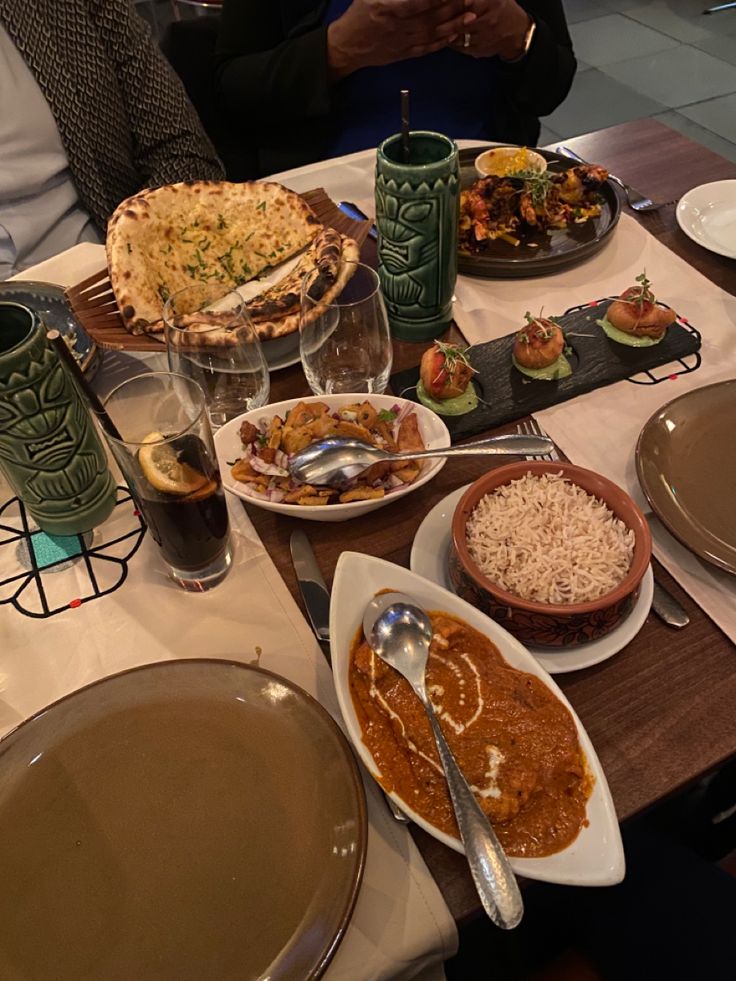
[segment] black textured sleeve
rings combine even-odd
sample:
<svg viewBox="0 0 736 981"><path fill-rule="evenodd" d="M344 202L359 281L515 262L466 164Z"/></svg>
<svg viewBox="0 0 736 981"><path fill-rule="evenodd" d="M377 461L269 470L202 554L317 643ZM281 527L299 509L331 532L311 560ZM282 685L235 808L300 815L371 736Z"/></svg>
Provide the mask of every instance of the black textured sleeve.
<svg viewBox="0 0 736 981"><path fill-rule="evenodd" d="M119 79L133 137L134 162L141 176L142 186L158 186L185 180L204 179L223 179L224 171L181 84L151 36L149 27L133 8L131 0L90 0L90 12Z"/></svg>
<svg viewBox="0 0 736 981"><path fill-rule="evenodd" d="M326 27L317 24L287 37L282 26L278 3L273 0L224 0L216 57L216 90L230 112L244 114L253 121L270 123L323 116L330 107Z"/></svg>
<svg viewBox="0 0 736 981"><path fill-rule="evenodd" d="M518 0L519 4L532 16L536 23L536 31L529 53L521 62L503 64L503 79L507 99L520 111L537 117L548 115L561 104L569 92L577 67L572 44L561 0Z"/></svg>

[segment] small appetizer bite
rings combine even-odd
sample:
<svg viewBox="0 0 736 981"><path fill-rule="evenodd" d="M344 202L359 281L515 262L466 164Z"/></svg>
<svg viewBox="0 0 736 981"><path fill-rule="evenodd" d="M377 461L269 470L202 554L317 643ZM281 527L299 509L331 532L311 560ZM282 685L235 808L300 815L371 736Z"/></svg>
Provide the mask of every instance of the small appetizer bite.
<svg viewBox="0 0 736 981"><path fill-rule="evenodd" d="M609 338L616 342L635 347L650 346L660 342L671 324L676 320L676 313L668 307L657 305L656 300L651 288L651 283L644 272L635 278L639 285L631 287L623 292L618 299L611 303L603 319L597 321Z"/></svg>
<svg viewBox="0 0 736 981"><path fill-rule="evenodd" d="M478 397L472 382L472 376L477 372L470 364L467 357L467 350L447 343L435 342L432 348L428 349L422 357L420 365L420 379L417 385L417 396L420 402L438 414L450 416L465 414L475 409L478 403Z"/></svg>
<svg viewBox="0 0 736 981"><path fill-rule="evenodd" d="M565 378L573 372L565 355L566 343L564 335L560 327L552 318L532 317L528 311L525 315L527 322L516 335L512 353L512 362L521 373L533 379L550 381Z"/></svg>

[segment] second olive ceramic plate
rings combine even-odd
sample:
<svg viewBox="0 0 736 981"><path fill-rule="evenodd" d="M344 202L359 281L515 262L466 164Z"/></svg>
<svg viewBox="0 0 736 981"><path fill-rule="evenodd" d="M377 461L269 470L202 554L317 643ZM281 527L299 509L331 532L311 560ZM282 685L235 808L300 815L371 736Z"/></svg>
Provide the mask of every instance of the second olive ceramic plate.
<svg viewBox="0 0 736 981"><path fill-rule="evenodd" d="M363 787L352 752L334 721L311 696L276 674L234 662L193 660L154 664L108 678L68 696L14 730L0 744L0 923L0 978L30 981L97 979L155 979L241 981L268 977L301 981L321 975L347 928L362 876L367 828Z"/></svg>
<svg viewBox="0 0 736 981"><path fill-rule="evenodd" d="M614 231L620 216L621 204L613 184L609 180L601 187L601 215L580 225L574 225L544 233L539 232L526 235L521 243L516 247L499 239L490 243L486 251L477 255L459 254L458 270L462 274L490 278L516 278L550 274L575 265L599 251ZM474 162L482 147L461 149L459 156L462 189L467 189L477 178ZM539 149L539 153L547 159L549 171L562 172L576 165L570 159L551 151Z"/></svg>
<svg viewBox="0 0 736 981"><path fill-rule="evenodd" d="M649 419L641 432L636 449L636 464L639 482L655 514L675 537L700 557L736 575L736 519L734 515L734 497L736 486L736 456L733 451L736 431L736 380L729 380L690 391L665 405Z"/></svg>

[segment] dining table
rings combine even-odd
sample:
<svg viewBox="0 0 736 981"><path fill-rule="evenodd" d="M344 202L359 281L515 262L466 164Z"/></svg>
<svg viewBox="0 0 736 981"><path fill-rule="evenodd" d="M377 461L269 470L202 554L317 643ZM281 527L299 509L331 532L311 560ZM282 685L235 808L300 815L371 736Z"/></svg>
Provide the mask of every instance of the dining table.
<svg viewBox="0 0 736 981"><path fill-rule="evenodd" d="M172 588L150 557L150 541L132 550L124 594L112 583L108 605L72 600L80 629L69 612L54 609L55 645L70 657L44 661L38 651L26 656L27 638L45 624L38 611L3 621L8 607L0 609L0 637L6 629L13 644L0 643L0 735L50 701L94 679L137 664L165 658L220 656L235 650L239 659L283 674L316 696L335 715L331 675L298 608L304 609L291 555L290 538L296 529L306 533L324 577L330 586L340 554L347 550L375 556L407 568L418 527L436 504L489 469L487 456L450 459L436 477L389 506L346 522L314 522L275 513L231 498L230 513L238 538L239 564L221 586L201 598L200 615L192 618L193 598ZM609 785L619 821L626 822L713 772L736 754L736 645L660 562L653 560L654 578L683 605L690 625L675 631L650 612L638 634L615 655L598 664L555 677L593 743ZM659 244L658 263L683 261L730 297L736 296L736 262L704 249L679 230L675 203L693 186L736 177L736 165L653 119L642 119L566 140L564 145L584 159L602 165L660 205L655 211L635 213L622 202L622 222L602 251L573 271L580 290L588 270L606 268L607 256L626 251L632 229L640 229ZM391 874L402 859L413 874L412 908L429 908L421 889L422 873L447 906L441 910L449 925L427 959L435 962L450 955L456 938L452 920L461 932L482 916L482 909L464 858L412 823L408 829L432 877L412 865L382 798L370 788L372 877L352 920L361 924L331 966L335 978L352 977L355 963L385 951L387 933L394 929L394 954L416 963L417 953L407 951L408 928L391 911L408 908L405 894L393 895ZM322 185L333 200L354 201L368 213L371 208L374 154L364 153L274 176L299 194ZM105 260L101 245L83 245L59 257L64 274L45 264L21 276L73 286L98 273ZM539 280L518 280L516 285L487 279L479 288L492 297L495 290L515 312L535 307ZM311 395L300 363L270 372L270 403ZM116 353L105 354L94 381L100 395L106 394L130 365ZM415 368L429 343L393 342L393 372ZM468 277L458 281L456 317L443 339L468 343L468 328L461 332L461 286L472 288ZM473 437L519 431L531 418L522 410L517 419ZM369 236L361 249L364 263L377 265L376 244ZM390 956L375 977L395 977ZM505 334L512 330L501 317L496 329ZM348 945L351 960L339 961ZM697 324L704 337L708 324Z"/></svg>
<svg viewBox="0 0 736 981"><path fill-rule="evenodd" d="M691 621L685 629L675 631L650 612L641 631L617 656L600 664L556 678L591 737L608 780L619 819L623 823L698 781L736 755L736 647L655 559L654 576L684 607ZM663 207L641 215L624 207L652 236L722 289L736 296L736 262L703 249L680 230L674 213L678 199L694 185L736 177L736 165L654 119L641 119L566 140L565 145L587 161L600 162ZM302 603L288 547L294 529L307 531L326 581L330 584L338 557L346 548L408 566L413 539L426 513L451 491L476 479L488 469L487 458L465 457L448 462L437 477L401 503L350 521L316 525L246 505L248 514L294 598ZM410 830L459 927L481 915L480 904L464 859L416 826ZM299 364L272 376L271 401L278 401L311 394ZM394 372L417 365L427 345L394 341ZM367 263L376 262L374 242L367 240L362 256ZM464 340L453 324L445 339ZM481 435L516 431L516 423Z"/></svg>

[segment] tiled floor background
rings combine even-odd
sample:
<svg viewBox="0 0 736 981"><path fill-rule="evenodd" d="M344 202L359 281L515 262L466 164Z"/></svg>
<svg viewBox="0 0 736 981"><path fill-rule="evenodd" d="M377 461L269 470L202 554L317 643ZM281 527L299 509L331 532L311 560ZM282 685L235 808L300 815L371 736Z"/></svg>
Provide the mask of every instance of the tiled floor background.
<svg viewBox="0 0 736 981"><path fill-rule="evenodd" d="M706 16L701 11L715 0L563 0L572 34L579 66L572 90L565 102L551 115L544 119L539 145L554 143L576 135L650 115L736 162L736 9ZM171 20L172 0L136 0L139 10L151 20L151 9L156 11L159 30ZM193 16L193 9L180 5L182 16Z"/></svg>
<svg viewBox="0 0 736 981"><path fill-rule="evenodd" d="M653 117L736 162L736 9L704 16L702 11L717 0L564 0L579 66L569 97L554 113L544 119L540 143L544 145L593 130L643 117Z"/></svg>

